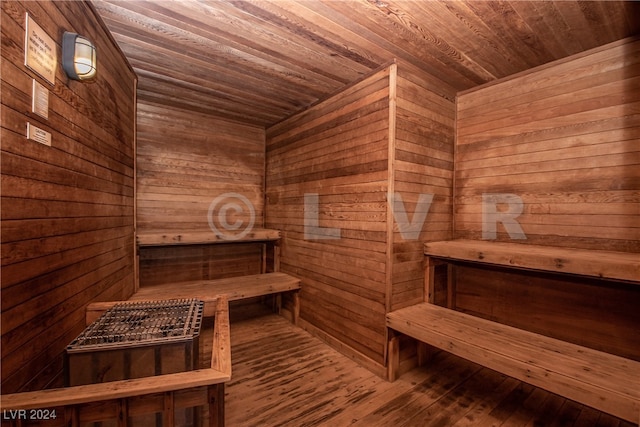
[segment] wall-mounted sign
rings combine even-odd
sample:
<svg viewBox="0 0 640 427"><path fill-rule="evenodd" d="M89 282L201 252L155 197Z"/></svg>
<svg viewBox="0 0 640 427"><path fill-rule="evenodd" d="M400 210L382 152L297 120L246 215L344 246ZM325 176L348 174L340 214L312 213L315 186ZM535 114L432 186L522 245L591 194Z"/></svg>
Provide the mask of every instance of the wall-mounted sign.
<svg viewBox="0 0 640 427"><path fill-rule="evenodd" d="M48 146L51 146L52 137L51 133L50 133L27 122L27 139L35 141Z"/></svg>
<svg viewBox="0 0 640 427"><path fill-rule="evenodd" d="M55 76L57 64L57 46L53 39L34 21L30 17L27 12L26 16L25 53L25 65L45 79L54 86L55 83Z"/></svg>
<svg viewBox="0 0 640 427"><path fill-rule="evenodd" d="M49 104L49 90L43 85L33 79L32 92L32 112L48 120Z"/></svg>

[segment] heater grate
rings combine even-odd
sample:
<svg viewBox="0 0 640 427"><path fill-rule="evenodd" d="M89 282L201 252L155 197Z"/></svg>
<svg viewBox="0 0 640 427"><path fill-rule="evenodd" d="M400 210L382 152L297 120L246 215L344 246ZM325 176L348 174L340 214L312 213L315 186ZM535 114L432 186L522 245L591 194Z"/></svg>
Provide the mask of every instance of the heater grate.
<svg viewBox="0 0 640 427"><path fill-rule="evenodd" d="M204 302L196 299L151 301L139 302L126 302L115 305L89 326L67 347L67 353L101 350L112 348L140 347L147 345L156 345L166 343L175 343L191 340L199 335L203 314Z"/></svg>

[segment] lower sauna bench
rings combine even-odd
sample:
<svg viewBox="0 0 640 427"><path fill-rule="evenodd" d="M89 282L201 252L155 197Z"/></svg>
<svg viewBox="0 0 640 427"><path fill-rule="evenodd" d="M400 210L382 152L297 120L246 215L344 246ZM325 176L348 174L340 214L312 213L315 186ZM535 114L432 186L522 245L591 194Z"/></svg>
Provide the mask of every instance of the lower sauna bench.
<svg viewBox="0 0 640 427"><path fill-rule="evenodd" d="M288 274L279 272L275 272L211 280L201 280L178 282L141 287L128 301L162 300L167 299L186 299L195 298L205 302L212 301L223 295L229 302L251 298L276 294L291 293L293 300L291 320L296 325L299 314L299 300L300 280ZM105 303L92 303L87 310L87 323L99 317L95 314L103 311ZM276 307L279 314L281 309L281 301L278 297ZM211 315L207 310L208 305L205 303L205 316Z"/></svg>
<svg viewBox="0 0 640 427"><path fill-rule="evenodd" d="M598 251L483 241L452 240L425 243L426 266L425 273L425 302L387 313L386 320L390 338L388 349L388 377L392 382L398 376L400 360L400 337L398 333L414 338L420 342L451 353L512 377L626 420L640 424L640 362L524 330L434 304L434 269L436 265L452 261L463 261L494 265L521 270L551 271L558 273L625 281L637 285L640 260L637 253ZM422 364L426 351L421 344L418 363ZM455 295L450 273L447 293Z"/></svg>
<svg viewBox="0 0 640 427"><path fill-rule="evenodd" d="M469 315L428 303L424 303L404 308L387 314L387 326L391 329L433 346L523 381L632 422L640 422L640 362L562 341ZM392 352L389 363L397 366L399 358L397 340L392 340Z"/></svg>

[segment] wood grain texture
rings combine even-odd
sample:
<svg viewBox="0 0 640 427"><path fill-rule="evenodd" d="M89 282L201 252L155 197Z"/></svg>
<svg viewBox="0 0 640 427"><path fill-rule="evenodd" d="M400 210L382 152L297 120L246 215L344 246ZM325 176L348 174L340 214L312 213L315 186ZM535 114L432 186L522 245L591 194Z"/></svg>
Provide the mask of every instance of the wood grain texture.
<svg viewBox="0 0 640 427"><path fill-rule="evenodd" d="M137 191L137 228L140 233L155 233L204 231L213 232L209 225L209 209L217 198L236 193L245 197L249 202L242 205L242 200L221 200L217 210L211 214L220 232L227 232L217 220L218 209L226 203L239 203L242 210L232 210L227 223L234 226L236 220L248 225L252 211L255 217L254 228L261 228L263 212L264 130L257 127L233 123L212 116L138 102Z"/></svg>
<svg viewBox="0 0 640 427"><path fill-rule="evenodd" d="M205 281L196 281L180 282L161 285L141 287L129 300L136 301L141 301L159 299L175 299L196 298L206 302L216 299L223 294L228 301L233 301L284 292L300 290L300 280L285 273L276 272Z"/></svg>
<svg viewBox="0 0 640 427"><path fill-rule="evenodd" d="M401 197L401 203L396 202L392 210L392 272L389 311L414 303L423 301L423 284L424 278L422 246L424 242L451 238L453 233L452 212L453 164L455 113L455 93L452 88L420 71L401 63L398 69L397 90L397 106L394 139L392 145L394 151L392 177L394 197Z"/></svg>
<svg viewBox="0 0 640 427"><path fill-rule="evenodd" d="M249 274L257 274L261 272L262 244L256 243L241 244L192 245L186 245L162 247L148 247L140 248L139 254L140 278L140 287L193 280L207 280L238 276Z"/></svg>
<svg viewBox="0 0 640 427"><path fill-rule="evenodd" d="M142 102L171 106L268 127L329 96L395 58L432 75L458 91L463 90L636 34L640 29L640 4L632 1L569 1L529 2L425 1L392 0L381 2L361 0L341 1L276 1L144 2L140 1L94 0L97 8L140 77L139 97Z"/></svg>
<svg viewBox="0 0 640 427"><path fill-rule="evenodd" d="M91 422L105 421L109 424L114 421L118 425L154 424L156 412L162 416L165 425L184 425L186 420L180 418L178 408L205 407L201 414L209 424L218 426L224 423L224 383L230 380L232 368L231 359L231 343L228 300L223 295L216 300L211 300L207 302L213 309L213 323L210 330L202 333L211 341L202 346L209 352L201 363L202 367L191 371L68 387L3 395L0 409L7 414L18 409L28 409L42 410L47 407L47 415L55 410L53 418L44 421L47 425L76 427ZM15 425L9 417L4 417L2 425ZM106 310L109 305L104 305L101 309ZM22 420L17 420L19 426Z"/></svg>
<svg viewBox="0 0 640 427"><path fill-rule="evenodd" d="M135 75L91 5L79 2L25 2L3 1L2 6L2 356L2 393L43 388L61 376L63 348L83 329L84 306L93 301L127 298L134 290L134 169ZM63 31L75 31L92 39L100 53L99 70L95 83L87 84L70 80L58 66L53 87L24 66L25 16L27 12L59 44ZM32 79L45 85L49 93L49 119L44 119L31 113ZM25 131L27 121L53 134L51 148L25 139ZM61 46L57 45L58 64L61 57Z"/></svg>
<svg viewBox="0 0 640 427"><path fill-rule="evenodd" d="M267 227L281 229L282 236L280 269L302 279L301 304L301 318L342 342L368 359L383 364L385 298L387 265L386 242L386 207L389 110L389 66L335 96L267 130ZM305 195L318 195L306 208L307 212L318 211L313 221L305 221Z"/></svg>
<svg viewBox="0 0 640 427"><path fill-rule="evenodd" d="M278 316L266 315L231 323L233 363L233 379L226 385L227 424L237 426L259 425L264 427L279 426L295 427L301 426L468 427L539 425L577 427L608 426L631 427L637 424L624 421L469 362L445 352L437 352L424 367L408 371L393 383L387 382L347 357Z"/></svg>
<svg viewBox="0 0 640 427"><path fill-rule="evenodd" d="M637 386L640 381L640 362L601 352L482 319L428 303L422 303L387 314L387 326L429 344L490 368L633 422L637 420L640 413L640 391Z"/></svg>
<svg viewBox="0 0 640 427"><path fill-rule="evenodd" d="M157 242L159 236L179 236L159 239L166 243L168 239L197 242L197 246L144 247L140 249L140 286L188 280L211 279L261 272L261 244L226 245L225 240L234 241L242 235L255 235L263 226L264 156L264 128L231 122L197 112L138 102L137 191L137 230L142 245L149 240ZM200 244L207 241L222 242L223 247L217 248Z"/></svg>
<svg viewBox="0 0 640 427"><path fill-rule="evenodd" d="M530 271L526 272L496 267L480 267L476 264L460 264L455 267L456 309L481 317L581 345L640 361L640 338L635 332L640 318L636 308L640 302L640 295L637 284L614 282L592 278L553 274Z"/></svg>
<svg viewBox="0 0 640 427"><path fill-rule="evenodd" d="M281 270L302 279L301 306L302 324L352 353L360 360L379 371L384 364L386 342L382 315L393 306L404 306L423 299L422 241L451 237L451 190L453 174L453 143L454 91L442 82L408 65L393 63L318 104L267 130L267 226L283 230ZM428 212L419 198L427 194L434 197ZM404 230L416 224L417 232Z"/></svg>
<svg viewBox="0 0 640 427"><path fill-rule="evenodd" d="M164 233L160 232L152 233L138 232L136 236L136 240L139 246L158 246L211 244L216 243L221 244L237 242L237 243L252 242L259 242L276 241L280 239L281 235L280 230L258 229L252 229L249 233L236 239L232 236L228 239L224 236L219 236L212 232Z"/></svg>
<svg viewBox="0 0 640 427"><path fill-rule="evenodd" d="M430 242L424 244L424 255L466 262L475 262L506 267L592 277L604 279L625 281L640 285L640 258L636 253L553 247L502 242L461 240Z"/></svg>
<svg viewBox="0 0 640 427"><path fill-rule="evenodd" d="M522 243L579 248L640 252L640 200L637 195L640 184L640 125L638 113L640 86L639 40L628 39L574 57L459 96L457 106L457 140L455 202L455 238L481 240L484 224L482 219L483 194L513 194L519 198L521 212L516 219L526 236ZM512 238L499 223L496 239L506 241ZM496 207L503 213L509 206L499 202Z"/></svg>

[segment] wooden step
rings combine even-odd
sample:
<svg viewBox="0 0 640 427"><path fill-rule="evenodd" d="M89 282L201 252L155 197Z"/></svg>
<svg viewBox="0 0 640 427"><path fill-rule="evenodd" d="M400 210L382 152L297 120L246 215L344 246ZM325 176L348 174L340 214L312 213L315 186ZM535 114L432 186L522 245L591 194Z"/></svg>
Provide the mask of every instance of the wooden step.
<svg viewBox="0 0 640 427"><path fill-rule="evenodd" d="M624 419L637 423L640 419L640 362L598 351L472 316L428 303L423 303L398 310L387 314L387 327L426 343L510 376ZM390 355L390 361L398 359Z"/></svg>

